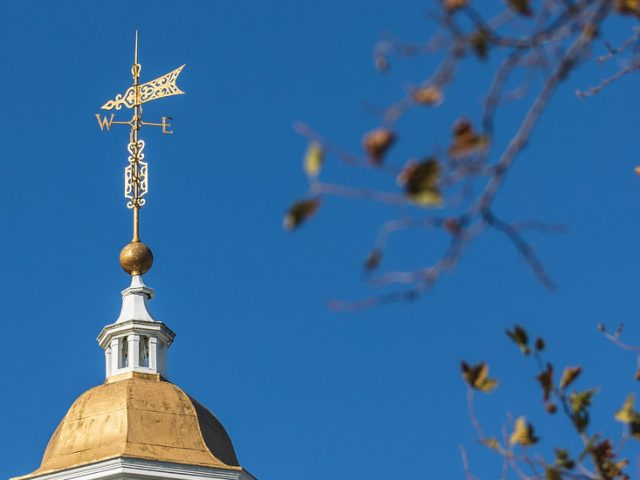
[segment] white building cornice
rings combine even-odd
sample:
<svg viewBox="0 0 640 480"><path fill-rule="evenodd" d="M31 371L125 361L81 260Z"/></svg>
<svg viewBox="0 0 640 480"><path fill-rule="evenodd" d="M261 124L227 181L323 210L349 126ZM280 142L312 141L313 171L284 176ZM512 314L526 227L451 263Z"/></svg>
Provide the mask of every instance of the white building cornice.
<svg viewBox="0 0 640 480"><path fill-rule="evenodd" d="M58 472L29 477L30 480L129 480L133 478L155 480L256 480L251 474L240 467L227 469L215 468L128 458L117 458ZM15 477L10 480L20 480L25 477Z"/></svg>

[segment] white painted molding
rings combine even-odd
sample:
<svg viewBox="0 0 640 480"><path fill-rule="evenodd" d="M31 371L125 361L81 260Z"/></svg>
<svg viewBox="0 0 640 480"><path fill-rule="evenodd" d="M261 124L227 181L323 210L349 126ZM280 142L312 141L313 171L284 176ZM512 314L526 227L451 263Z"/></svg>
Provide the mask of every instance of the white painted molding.
<svg viewBox="0 0 640 480"><path fill-rule="evenodd" d="M129 458L118 458L53 473L40 475L29 480L121 480L142 479L155 480L257 480L251 474L244 470L233 470L153 461ZM19 480L18 476L10 480Z"/></svg>

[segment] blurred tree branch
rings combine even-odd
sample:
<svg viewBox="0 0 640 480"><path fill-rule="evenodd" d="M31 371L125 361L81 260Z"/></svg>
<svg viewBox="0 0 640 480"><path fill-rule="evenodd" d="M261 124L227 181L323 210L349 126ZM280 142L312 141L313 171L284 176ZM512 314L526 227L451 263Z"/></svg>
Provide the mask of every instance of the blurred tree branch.
<svg viewBox="0 0 640 480"><path fill-rule="evenodd" d="M593 42L599 37L603 23L610 17L622 15L640 16L640 5L636 0L545 0L535 3L529 0L506 0L507 8L493 16L485 15L483 9L496 7L472 0L441 0L438 11L430 15L436 26L435 34L425 44L408 44L391 37L380 42L374 49L375 66L382 72L389 70L392 57L441 56L441 61L434 72L381 113L381 125L363 136L363 153L352 153L330 142L307 125L298 122L294 128L310 142L303 162L309 185L307 197L292 204L285 218L285 228L296 229L319 210L322 197L335 196L409 208L403 216L389 220L381 228L365 264L369 284L375 288L387 287L391 289L356 302L333 301L332 306L339 309L359 309L390 302L412 300L428 291L460 262L471 243L490 229L504 235L520 254L538 280L550 291L556 287L526 235L530 230L552 233L564 231L561 227L537 221L525 223L504 219L496 211L495 201L519 155L530 141L535 128L558 88L570 73L592 57ZM493 79L485 92L476 123L460 115L454 126L446 154L428 154L434 147L427 145L403 166L388 162L389 152L401 137L397 123L409 111L416 108L437 108L445 99L445 92L471 59L485 60L492 56ZM386 270L381 273L386 248L394 232L408 229L440 230L449 237L448 245L433 263L405 271ZM623 64L616 73L578 95L584 97L596 94L620 78L640 69L640 28L635 28L631 35L616 48L605 42L607 53L597 59L601 64L617 57ZM345 166L363 169L367 175L381 175L392 180L387 191L320 179L325 158L338 158ZM524 107L515 133L502 145L497 138L497 113L506 104L516 102Z"/></svg>

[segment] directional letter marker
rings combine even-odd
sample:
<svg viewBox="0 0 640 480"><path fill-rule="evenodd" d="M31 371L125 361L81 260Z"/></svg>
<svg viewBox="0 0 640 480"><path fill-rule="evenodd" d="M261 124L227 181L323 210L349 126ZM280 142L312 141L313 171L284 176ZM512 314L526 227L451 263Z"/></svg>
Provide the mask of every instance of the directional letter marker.
<svg viewBox="0 0 640 480"><path fill-rule="evenodd" d="M115 120L115 114L103 115L95 114L101 131L110 131L112 125L130 125L130 138L128 146L129 157L124 176L124 195L128 200L127 207L133 210L133 242L139 242L139 211L145 203L144 197L148 191L148 164L142 161L144 157L144 141L139 138L139 132L142 126L160 127L163 134L172 134L171 123L172 118L165 116L161 117L161 122L154 123L142 121L142 104L154 100L173 95L184 94L175 83L185 65L147 83L139 84L141 66L138 62L138 35L136 31L134 62L131 70L134 84L126 90L124 94L119 94L113 99L106 102L100 109L107 110L120 110L124 107L133 110L133 117L128 121L121 121Z"/></svg>

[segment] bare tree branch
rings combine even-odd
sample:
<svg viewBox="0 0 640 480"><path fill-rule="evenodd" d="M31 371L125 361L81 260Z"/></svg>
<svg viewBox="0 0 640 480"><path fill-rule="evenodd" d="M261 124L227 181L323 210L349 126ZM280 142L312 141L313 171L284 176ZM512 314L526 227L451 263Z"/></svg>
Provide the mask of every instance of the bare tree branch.
<svg viewBox="0 0 640 480"><path fill-rule="evenodd" d="M527 0L508 2L510 8L488 19L480 12L480 4L465 0L442 0L441 12L429 14L439 28L425 44L409 44L389 37L376 46L375 56L384 56L384 70L388 69L391 56L439 55L441 61L434 71L398 101L382 111L380 127L363 138L365 155L355 155L329 142L305 124L297 123L295 127L298 132L320 146L328 156L335 156L346 166L365 167L365 172L375 171L394 178L398 185L383 190L322 181L314 174L309 177L310 194L314 197L329 195L407 207L406 216L387 221L378 233L373 249L375 256L366 262L367 281L374 289L405 285L405 290L379 293L359 301L332 301L329 306L338 309L359 309L392 302L414 300L433 288L444 275L456 267L473 241L489 229L503 233L520 253L537 279L549 290L557 288L542 261L523 235L527 229L549 234L562 232L565 228L536 220L517 223L495 216L495 201L517 159L531 139L535 128L562 82L589 57L594 40L600 34L604 21L614 12L628 13L623 4L605 0L544 0L535 12ZM409 110L417 108L435 109L471 57L483 60L491 54L499 60L487 90L483 95L478 132L472 122L461 116L454 126L451 145L446 154L428 155L423 152L442 152L439 146L427 146L411 160L400 167L386 158L395 139L398 122ZM396 231L411 228L429 228L450 236L449 245L432 263L407 271L388 270L377 275L371 275L380 265L389 235ZM514 133L502 144L504 126L498 123L500 110L507 102L521 105L522 117ZM640 28L636 28L631 36L617 48L609 46L606 58L640 50ZM634 53L629 65L585 94L595 94L614 81L638 69L640 61ZM430 208L435 204L441 207L436 215Z"/></svg>

